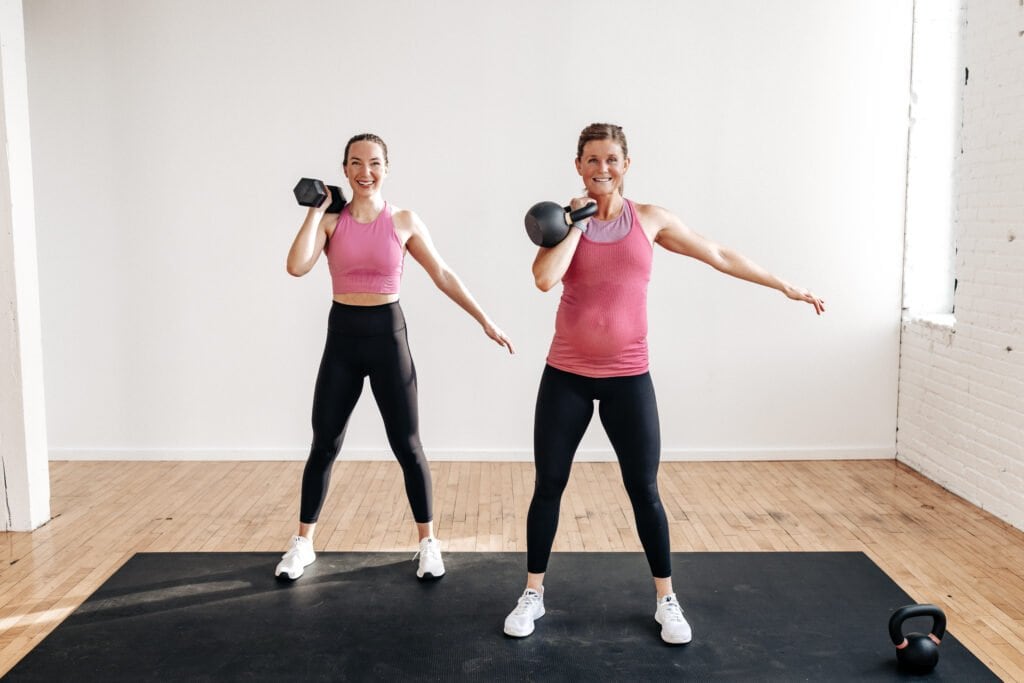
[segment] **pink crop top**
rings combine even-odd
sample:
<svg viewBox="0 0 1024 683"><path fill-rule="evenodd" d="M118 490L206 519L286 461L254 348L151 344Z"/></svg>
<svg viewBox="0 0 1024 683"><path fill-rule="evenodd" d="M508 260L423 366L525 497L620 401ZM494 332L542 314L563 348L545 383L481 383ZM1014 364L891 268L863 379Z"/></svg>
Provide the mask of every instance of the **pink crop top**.
<svg viewBox="0 0 1024 683"><path fill-rule="evenodd" d="M371 223L366 224L355 221L347 204L342 210L333 233L330 237L325 248L332 279L334 294L365 293L393 294L399 292L404 260L404 248L395 230L390 204L385 203L384 207Z"/></svg>
<svg viewBox="0 0 1024 683"><path fill-rule="evenodd" d="M630 230L622 238L612 242L601 242L582 236L569 267L562 279L563 291L556 316L555 333L547 359L548 364L561 370L593 378L640 375L649 370L647 338L647 292L653 261L653 249L643 230L633 204L627 199L622 211L629 211L632 217Z"/></svg>

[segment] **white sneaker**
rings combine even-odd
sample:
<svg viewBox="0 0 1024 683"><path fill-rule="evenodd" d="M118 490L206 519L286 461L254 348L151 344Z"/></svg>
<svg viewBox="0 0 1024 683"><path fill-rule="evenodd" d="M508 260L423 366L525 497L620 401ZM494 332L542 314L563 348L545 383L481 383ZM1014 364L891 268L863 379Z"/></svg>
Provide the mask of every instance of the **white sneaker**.
<svg viewBox="0 0 1024 683"><path fill-rule="evenodd" d="M432 537L428 537L420 541L419 550L413 559L419 558L418 568L416 572L417 577L421 579L426 577L435 579L439 578L445 574L445 567L441 556L440 545L437 539Z"/></svg>
<svg viewBox="0 0 1024 683"><path fill-rule="evenodd" d="M283 555L275 570L275 576L279 577L283 574L293 581L302 575L305 567L313 563L316 558L312 542L307 538L297 535L292 537L289 548Z"/></svg>
<svg viewBox="0 0 1024 683"><path fill-rule="evenodd" d="M683 615L683 611L674 594L669 594L658 600L655 618L658 623L662 625L661 637L664 642L672 644L683 644L691 642L692 634L690 626Z"/></svg>
<svg viewBox="0 0 1024 683"><path fill-rule="evenodd" d="M506 618L504 624L504 634L515 637L525 637L531 634L535 629L534 622L545 614L542 592L527 588L517 602L517 606Z"/></svg>

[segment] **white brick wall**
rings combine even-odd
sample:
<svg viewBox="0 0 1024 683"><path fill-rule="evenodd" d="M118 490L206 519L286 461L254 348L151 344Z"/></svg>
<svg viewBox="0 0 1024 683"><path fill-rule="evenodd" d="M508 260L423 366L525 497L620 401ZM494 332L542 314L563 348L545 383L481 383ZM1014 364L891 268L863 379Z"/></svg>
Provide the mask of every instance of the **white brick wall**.
<svg viewBox="0 0 1024 683"><path fill-rule="evenodd" d="M969 0L964 38L964 59L970 75L964 90L962 149L957 171L957 235L955 325L951 328L918 320L903 323L898 406L897 458L944 486L1017 527L1024 530L1024 36L1024 9L1020 0Z"/></svg>

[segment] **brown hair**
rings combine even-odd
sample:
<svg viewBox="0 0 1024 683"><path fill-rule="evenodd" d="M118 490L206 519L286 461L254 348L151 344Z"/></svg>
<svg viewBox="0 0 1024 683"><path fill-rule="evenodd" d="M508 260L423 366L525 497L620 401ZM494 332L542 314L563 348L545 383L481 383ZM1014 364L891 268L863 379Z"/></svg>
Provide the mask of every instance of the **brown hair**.
<svg viewBox="0 0 1024 683"><path fill-rule="evenodd" d="M582 130L578 142L576 160L581 160L584 147L587 142L598 140L611 140L621 146L624 157L628 157L628 144L624 133L622 127L614 124L604 123L592 123Z"/></svg>
<svg viewBox="0 0 1024 683"><path fill-rule="evenodd" d="M383 140L377 135L370 133L364 133L353 136L347 143L344 151L343 166L347 165L349 150L352 144L361 141L366 141L378 144L383 150L385 165L388 165L388 153L387 146Z"/></svg>

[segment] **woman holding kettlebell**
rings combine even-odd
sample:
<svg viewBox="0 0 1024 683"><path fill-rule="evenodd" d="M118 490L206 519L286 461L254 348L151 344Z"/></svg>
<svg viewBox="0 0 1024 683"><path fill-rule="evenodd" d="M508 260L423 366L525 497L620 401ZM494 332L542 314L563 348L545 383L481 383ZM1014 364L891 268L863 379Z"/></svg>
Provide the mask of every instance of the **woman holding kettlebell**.
<svg viewBox="0 0 1024 683"><path fill-rule="evenodd" d="M653 385L648 369L647 324L647 291L655 246L702 261L728 275L778 290L791 299L810 304L821 315L825 301L776 277L738 253L691 231L677 216L656 205L635 203L623 197L623 182L630 165L626 138L620 126L594 123L583 130L577 144L576 170L584 182L586 195L571 200L573 213L588 203L597 203L594 217L577 221L558 245L540 248L533 264L536 286L546 292L561 281L563 290L555 321L555 331L538 391L534 428L535 488L527 519L527 587L503 625L506 635L523 638L534 631L534 621L544 615L544 578L558 522L561 495L568 481L573 456L593 415L595 399L599 402L599 416L618 459L656 591L656 620L661 626L661 639L677 645L691 641L691 629L673 592L668 525L657 487L660 446L659 418Z"/></svg>
<svg viewBox="0 0 1024 683"><path fill-rule="evenodd" d="M479 322L485 334L513 354L513 344L486 314L437 251L423 222L412 211L398 208L385 201L380 191L389 171L387 146L379 136L363 133L347 141L342 168L352 190L352 200L337 213L326 213L331 201L330 191L319 207L310 207L287 256L287 271L294 276L303 276L311 270L322 253L326 254L333 285L333 300L328 319L327 339L315 387L312 413L313 441L302 479L298 528L274 573L295 580L314 559L313 534L328 488L331 469L340 449L347 423L368 376L393 451L403 471L405 488L419 535L418 578L439 578L445 572L438 541L433 537L431 477L419 438L416 373L408 345L405 320L398 300L405 253L411 254L441 291Z"/></svg>

